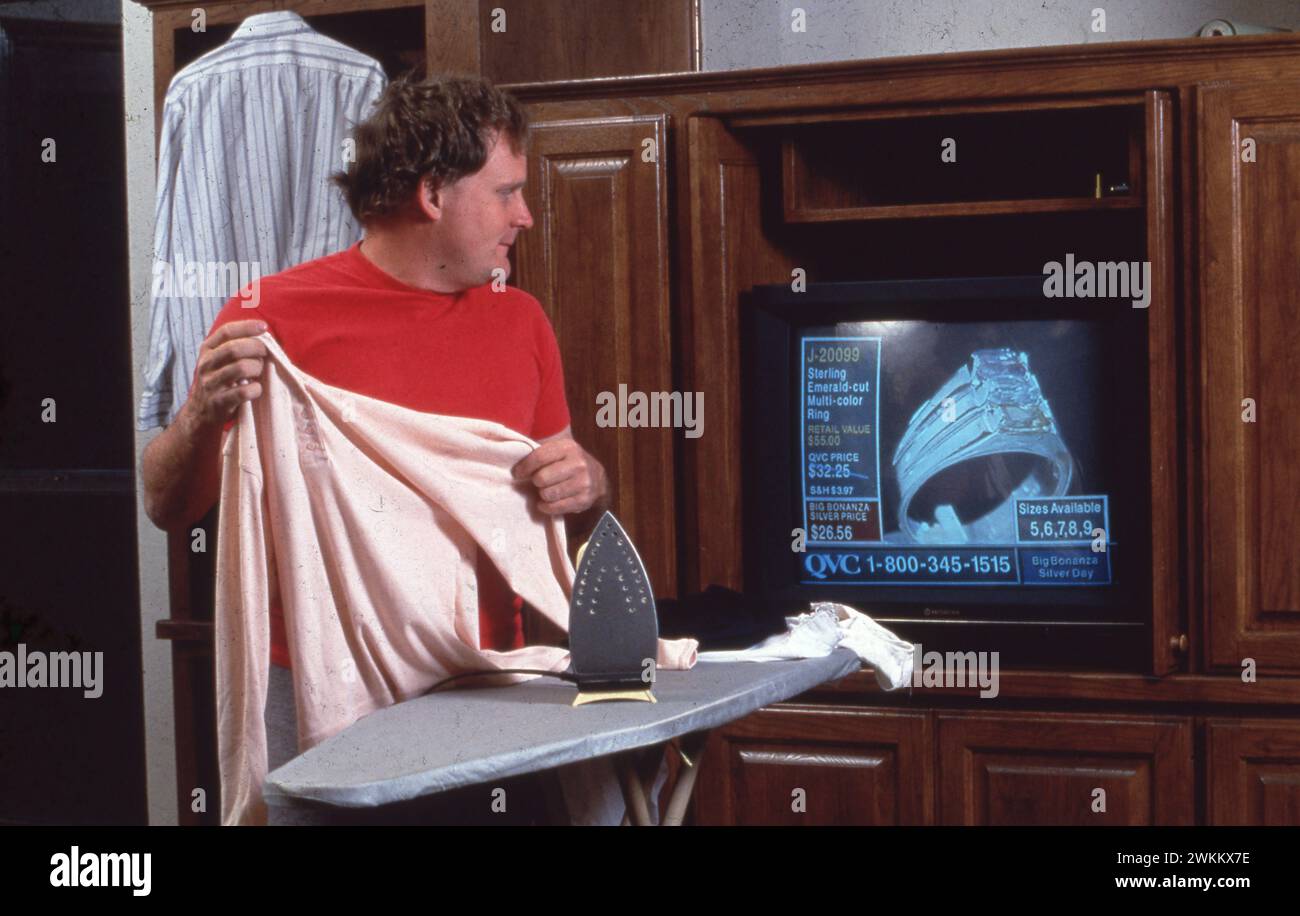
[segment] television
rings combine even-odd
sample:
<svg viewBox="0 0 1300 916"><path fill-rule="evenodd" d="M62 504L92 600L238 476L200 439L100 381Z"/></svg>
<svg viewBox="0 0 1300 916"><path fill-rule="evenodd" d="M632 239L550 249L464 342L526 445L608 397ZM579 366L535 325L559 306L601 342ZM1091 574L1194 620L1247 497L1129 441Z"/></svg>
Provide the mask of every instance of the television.
<svg viewBox="0 0 1300 916"><path fill-rule="evenodd" d="M1150 656L1150 479L1146 312L1125 298L1048 298L1040 276L808 284L801 292L784 285L755 287L742 297L742 387L745 595L766 608L794 614L820 599L848 604L929 651L999 651L1002 664L1141 670Z"/></svg>

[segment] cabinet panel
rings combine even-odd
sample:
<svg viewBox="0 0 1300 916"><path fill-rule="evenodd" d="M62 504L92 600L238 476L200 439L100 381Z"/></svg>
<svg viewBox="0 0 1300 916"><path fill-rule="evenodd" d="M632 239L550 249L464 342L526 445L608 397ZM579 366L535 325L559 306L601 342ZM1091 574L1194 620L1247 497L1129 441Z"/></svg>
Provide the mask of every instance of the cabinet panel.
<svg viewBox="0 0 1300 916"><path fill-rule="evenodd" d="M743 587L742 526L742 429L739 393L741 389L741 293L758 284L789 282L796 261L763 232L762 174L756 153L713 117L694 117L687 122L688 172L684 199L678 197L687 240L684 257L689 283L680 320L684 384L691 390L702 391L709 406L709 434L683 445L686 558L686 589L702 589L713 583L737 589Z"/></svg>
<svg viewBox="0 0 1300 916"><path fill-rule="evenodd" d="M834 825L919 825L933 822L930 724L925 713L797 707L776 707L761 711L717 731L711 739L702 766L696 798L697 824L817 826Z"/></svg>
<svg viewBox="0 0 1300 916"><path fill-rule="evenodd" d="M499 84L541 82L700 70L699 23L699 0L564 0L476 0L483 75Z"/></svg>
<svg viewBox="0 0 1300 916"><path fill-rule="evenodd" d="M950 714L937 715L940 823L970 825L1122 825L1189 824L1193 822L1193 782L1191 724L1185 719L1120 716L1085 716L1061 713L1023 714ZM1105 810L1095 810L1103 799ZM1104 789L1104 800L1095 790Z"/></svg>
<svg viewBox="0 0 1300 916"><path fill-rule="evenodd" d="M675 595L677 586L675 535L673 437L685 431L662 426L599 427L597 397L605 392L622 404L621 385L627 394L668 392L673 389L669 316L666 197L666 116L650 115L533 124L530 131L527 200L536 224L517 239L517 283L540 300L554 325L561 351L574 437L603 463L611 478L611 507L634 538L658 595Z"/></svg>
<svg viewBox="0 0 1300 916"><path fill-rule="evenodd" d="M1209 825L1233 825L1300 826L1300 723L1257 720L1210 720L1205 727L1208 763L1206 819Z"/></svg>
<svg viewBox="0 0 1300 916"><path fill-rule="evenodd" d="M1300 540L1300 386L1300 288L1295 251L1300 230L1300 83L1273 83L1203 89L1200 96L1202 348L1204 562L1209 666L1239 669L1243 658L1254 658L1261 670L1300 671L1300 565L1295 544Z"/></svg>

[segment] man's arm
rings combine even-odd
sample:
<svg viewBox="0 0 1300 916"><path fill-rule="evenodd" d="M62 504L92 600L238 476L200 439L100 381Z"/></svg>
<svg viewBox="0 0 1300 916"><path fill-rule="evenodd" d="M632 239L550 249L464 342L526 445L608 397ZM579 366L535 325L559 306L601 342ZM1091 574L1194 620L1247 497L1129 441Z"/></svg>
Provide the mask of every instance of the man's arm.
<svg viewBox="0 0 1300 916"><path fill-rule="evenodd" d="M220 450L224 423L232 418L242 403L260 396L262 389L258 380L267 351L263 342L252 338L266 329L265 324L256 320L233 321L219 327L200 345L194 388L173 422L146 447L141 460L144 509L149 518L164 531L178 530L203 518L220 496Z"/></svg>
<svg viewBox="0 0 1300 916"><path fill-rule="evenodd" d="M145 512L157 527L165 531L180 529L202 518L217 500L220 488L220 447L223 429L221 425L205 427L198 425L188 409L188 400L173 422L147 446L142 456L141 468Z"/></svg>

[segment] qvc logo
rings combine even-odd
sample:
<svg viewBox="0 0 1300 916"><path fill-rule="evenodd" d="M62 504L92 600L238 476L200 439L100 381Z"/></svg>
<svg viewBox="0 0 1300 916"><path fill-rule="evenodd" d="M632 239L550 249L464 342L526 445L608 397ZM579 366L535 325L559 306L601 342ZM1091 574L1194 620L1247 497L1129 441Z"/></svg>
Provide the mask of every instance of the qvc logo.
<svg viewBox="0 0 1300 916"><path fill-rule="evenodd" d="M860 575L861 571L860 557L855 554L830 554L810 553L805 558L804 563L806 571L818 579L825 579L838 573L850 575Z"/></svg>

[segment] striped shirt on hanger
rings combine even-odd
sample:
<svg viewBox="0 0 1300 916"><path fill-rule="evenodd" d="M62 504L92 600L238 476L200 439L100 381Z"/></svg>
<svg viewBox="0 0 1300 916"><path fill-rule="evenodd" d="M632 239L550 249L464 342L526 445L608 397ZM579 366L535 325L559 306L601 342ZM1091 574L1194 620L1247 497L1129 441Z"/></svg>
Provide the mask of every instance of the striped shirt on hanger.
<svg viewBox="0 0 1300 916"><path fill-rule="evenodd" d="M297 13L282 11L249 16L226 43L176 73L166 94L159 148L149 350L136 426L141 431L172 423L190 389L201 344L221 307L253 280L345 248L361 237L361 230L329 175L344 168L344 142L352 126L366 118L387 81L380 65L370 57L313 31ZM257 286L243 294L251 317L256 317Z"/></svg>

